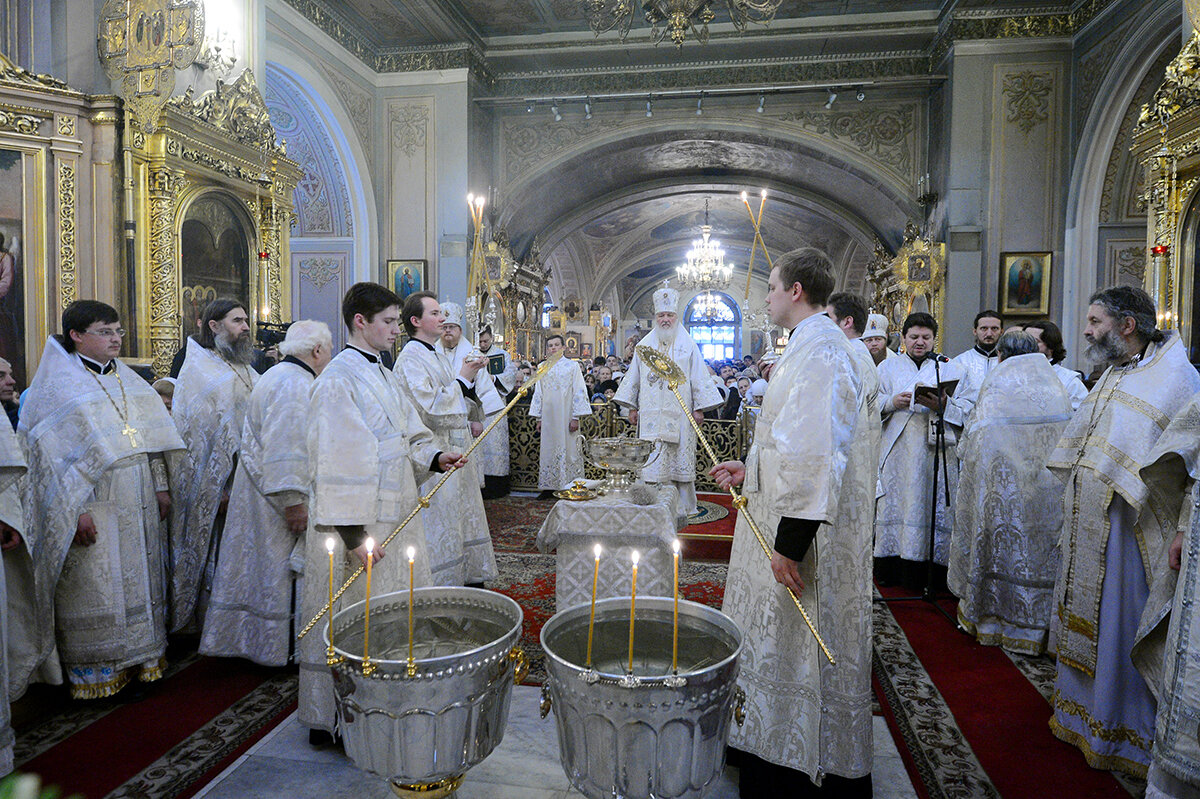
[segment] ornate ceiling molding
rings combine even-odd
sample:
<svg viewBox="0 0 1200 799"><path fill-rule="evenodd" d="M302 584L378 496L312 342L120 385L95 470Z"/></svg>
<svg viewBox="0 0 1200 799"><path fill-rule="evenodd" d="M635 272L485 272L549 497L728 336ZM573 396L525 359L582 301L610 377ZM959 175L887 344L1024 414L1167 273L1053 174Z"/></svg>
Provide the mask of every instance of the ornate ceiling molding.
<svg viewBox="0 0 1200 799"><path fill-rule="evenodd" d="M1052 38L1073 37L1119 0L1086 0L1073 9L1068 5L1031 8L1013 8L956 10L949 13L943 20L938 34L931 47L930 68L935 70L955 42L964 41L1027 38Z"/></svg>

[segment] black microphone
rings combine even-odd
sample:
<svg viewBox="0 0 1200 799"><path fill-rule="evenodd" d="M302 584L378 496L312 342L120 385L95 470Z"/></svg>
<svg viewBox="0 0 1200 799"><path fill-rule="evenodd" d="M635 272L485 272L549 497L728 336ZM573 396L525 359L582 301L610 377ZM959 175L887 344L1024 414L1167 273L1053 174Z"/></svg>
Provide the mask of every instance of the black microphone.
<svg viewBox="0 0 1200 799"><path fill-rule="evenodd" d="M940 353L934 352L930 352L928 356L932 358L936 361L940 363L948 363L952 360L950 358Z"/></svg>

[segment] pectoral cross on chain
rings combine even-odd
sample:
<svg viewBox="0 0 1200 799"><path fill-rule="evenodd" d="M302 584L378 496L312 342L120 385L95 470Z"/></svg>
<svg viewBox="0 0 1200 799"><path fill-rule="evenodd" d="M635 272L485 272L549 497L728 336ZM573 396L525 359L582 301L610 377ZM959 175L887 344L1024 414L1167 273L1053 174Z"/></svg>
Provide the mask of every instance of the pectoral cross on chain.
<svg viewBox="0 0 1200 799"><path fill-rule="evenodd" d="M126 420L124 428L119 432L123 435L128 436L131 447L135 449L139 446L137 438L139 432L134 428Z"/></svg>

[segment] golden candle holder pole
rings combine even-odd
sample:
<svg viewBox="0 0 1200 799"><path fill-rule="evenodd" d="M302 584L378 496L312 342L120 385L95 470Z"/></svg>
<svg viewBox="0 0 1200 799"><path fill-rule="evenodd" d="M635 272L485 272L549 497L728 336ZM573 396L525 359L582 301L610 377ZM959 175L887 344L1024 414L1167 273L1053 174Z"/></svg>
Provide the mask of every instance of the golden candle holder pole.
<svg viewBox="0 0 1200 799"><path fill-rule="evenodd" d="M675 539L672 543L674 568L673 615L672 660L672 674L678 674L678 624L679 602L679 563L681 546L679 540Z"/></svg>
<svg viewBox="0 0 1200 799"><path fill-rule="evenodd" d="M329 535L325 542L329 560L329 602L331 609L333 605L334 581L334 569L335 563L334 559L335 541L333 537ZM338 655L335 650L333 644L332 611L330 615L329 633L329 643L327 647L327 665L332 666L336 665L344 661L344 658Z"/></svg>
<svg viewBox="0 0 1200 799"><path fill-rule="evenodd" d="M748 263L748 269L745 298L749 300L754 258L757 247L761 245L769 267L773 269L773 263L765 244L762 239L760 230L761 220L764 209L767 192L764 188L760 194L760 207L756 217L748 201L748 194L744 190L741 194L741 198L748 212L755 231L755 235Z"/></svg>
<svg viewBox="0 0 1200 799"><path fill-rule="evenodd" d="M595 558L591 600L591 608L588 632L586 664L588 669L592 668L593 635L594 629L595 609L598 581L598 573L601 551L601 546L597 543L594 548L594 554Z"/></svg>
<svg viewBox="0 0 1200 799"><path fill-rule="evenodd" d="M690 422L699 442L714 465L720 462L703 432L687 407L678 387L687 378L680 367L669 357L646 345L638 345L636 349L637 355L651 368L666 380L667 385L676 398L684 413L685 418ZM745 518L761 549L769 560L772 556L771 548L767 543L765 536L749 512L746 499L731 485L728 490L732 498L732 504ZM789 587L788 593L820 647L825 656L831 664L836 662L832 654L824 642L799 598Z"/></svg>
<svg viewBox="0 0 1200 799"><path fill-rule="evenodd" d="M364 650L362 668L363 676L369 676L375 671L376 665L369 658L369 622L371 591L371 579L374 545L374 541L371 537L367 537L364 543L367 555L366 562L366 590L364 624Z"/></svg>
<svg viewBox="0 0 1200 799"><path fill-rule="evenodd" d="M415 676L416 670L414 655L414 573L415 547L409 546L406 551L409 567L409 592L408 615L408 654L406 672L409 677Z"/></svg>
<svg viewBox="0 0 1200 799"><path fill-rule="evenodd" d="M634 652L635 604L636 606L636 591L639 553L635 549L631 554L632 566L631 605L629 628L628 659L628 671L631 675L633 671Z"/></svg>
<svg viewBox="0 0 1200 799"><path fill-rule="evenodd" d="M507 415L511 410L558 361L563 355L559 352L547 359L537 370L534 375L517 389L517 393L474 440L463 454L466 458L484 441L487 436ZM451 466L428 493L418 498L418 503L380 545L380 549L385 549L400 532L425 508L429 507L431 499L457 469ZM332 607L332 602L340 598L365 570L360 566L343 584L333 596L331 601L310 620L297 636L298 640L303 639Z"/></svg>

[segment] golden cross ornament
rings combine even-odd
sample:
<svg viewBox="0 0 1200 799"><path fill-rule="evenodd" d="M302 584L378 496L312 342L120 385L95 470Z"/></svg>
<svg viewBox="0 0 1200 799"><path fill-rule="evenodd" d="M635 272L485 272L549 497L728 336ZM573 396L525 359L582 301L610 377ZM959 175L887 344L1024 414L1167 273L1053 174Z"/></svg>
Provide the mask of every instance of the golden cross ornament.
<svg viewBox="0 0 1200 799"><path fill-rule="evenodd" d="M137 439L138 432L136 428L133 428L126 420L124 428L119 433L128 437L131 447L135 449L139 447Z"/></svg>

